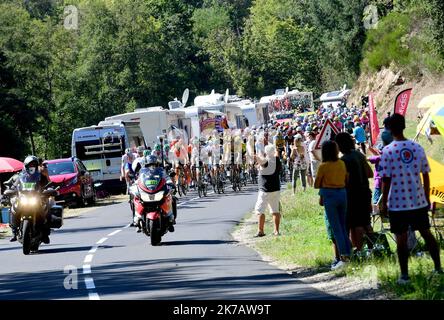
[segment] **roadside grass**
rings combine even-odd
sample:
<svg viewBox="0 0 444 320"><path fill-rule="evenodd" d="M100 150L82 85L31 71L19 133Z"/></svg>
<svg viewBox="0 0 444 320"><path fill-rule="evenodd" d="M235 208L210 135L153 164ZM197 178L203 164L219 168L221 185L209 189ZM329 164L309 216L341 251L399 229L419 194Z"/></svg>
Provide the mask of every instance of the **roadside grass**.
<svg viewBox="0 0 444 320"><path fill-rule="evenodd" d="M323 267L331 262L333 257L331 246L326 235L323 210L318 204L317 191L313 189L309 188L304 193L300 188L295 196L292 193L291 188L288 188L281 197L282 217L280 231L282 236L276 237L272 236L273 230L273 226L271 220L271 216L267 215L267 220L265 228L265 233L269 236L257 241L256 245L260 251L267 255L271 256L286 264L294 264L303 267L314 267L319 268Z"/></svg>
<svg viewBox="0 0 444 320"><path fill-rule="evenodd" d="M6 228L0 228L0 239L3 239L11 237L12 235L11 229L8 227L4 227Z"/></svg>
<svg viewBox="0 0 444 320"><path fill-rule="evenodd" d="M281 199L282 209L281 236L277 237L272 235L273 227L271 216L267 215L265 231L266 236L255 241L254 246L260 253L271 258L281 265L287 265L307 268L316 273L328 271L333 257L333 252L330 242L327 237L323 213L323 208L318 205L318 198L317 191L309 187L306 192L299 191L294 197L290 189L283 191ZM444 299L444 275L438 275L432 276L433 263L427 252L420 256L412 255L409 262L409 269L411 280L410 285L398 285L397 281L400 275L396 254L396 244L388 234L387 236L390 247L393 254L389 256L363 258L359 261L353 261L342 271L335 272L336 276L343 276L361 280L369 286L383 291L387 296L395 299L420 300L437 300ZM249 228L251 236L256 232L256 228ZM424 249L421 239L418 245L420 251ZM441 260L444 261L444 253L441 249Z"/></svg>

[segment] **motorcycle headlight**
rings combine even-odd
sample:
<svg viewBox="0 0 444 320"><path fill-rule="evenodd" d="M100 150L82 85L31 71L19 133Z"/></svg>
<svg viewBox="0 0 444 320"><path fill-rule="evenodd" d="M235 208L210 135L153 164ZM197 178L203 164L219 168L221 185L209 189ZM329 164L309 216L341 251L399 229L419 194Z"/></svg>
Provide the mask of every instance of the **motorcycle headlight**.
<svg viewBox="0 0 444 320"><path fill-rule="evenodd" d="M157 202L162 200L164 196L164 191L161 191L155 194L151 194L141 193L141 197L142 201L147 202Z"/></svg>
<svg viewBox="0 0 444 320"><path fill-rule="evenodd" d="M38 204L38 198L35 196L22 196L20 200L20 204L24 205L25 206L34 206Z"/></svg>
<svg viewBox="0 0 444 320"><path fill-rule="evenodd" d="M164 191L162 191L155 194L155 201L161 201L163 199L164 195Z"/></svg>

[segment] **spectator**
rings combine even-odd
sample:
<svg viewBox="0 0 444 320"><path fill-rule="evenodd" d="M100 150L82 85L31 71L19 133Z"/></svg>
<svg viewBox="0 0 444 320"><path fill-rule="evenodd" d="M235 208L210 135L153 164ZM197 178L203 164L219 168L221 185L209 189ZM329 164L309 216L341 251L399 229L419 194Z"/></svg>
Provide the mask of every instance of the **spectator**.
<svg viewBox="0 0 444 320"><path fill-rule="evenodd" d="M388 122L390 118L391 114L391 112L387 112L387 116L383 121L383 123L385 130L388 130Z"/></svg>
<svg viewBox="0 0 444 320"><path fill-rule="evenodd" d="M356 123L355 121L355 127L353 131L353 135L355 139L357 144L361 147L361 150L364 155L366 154L366 145L365 147L366 139L366 133L361 124L358 120Z"/></svg>
<svg viewBox="0 0 444 320"><path fill-rule="evenodd" d="M274 235L276 236L280 235L279 231L280 219L280 212L279 208L280 198L280 179L281 165L277 151L274 145L267 145L265 148L265 157L259 154L258 153L257 160L260 165L259 176L259 189L258 198L255 207L255 211L258 216L258 231L255 237L260 237L265 236L264 228L265 222L265 209L268 207L273 216L274 228Z"/></svg>
<svg viewBox="0 0 444 320"><path fill-rule="evenodd" d="M320 190L320 204L324 206L327 224L327 229L329 232L329 238L333 241L335 253L335 260L332 265L332 269L335 270L344 267L349 260L351 253L351 246L346 227L346 215L347 199L346 190L347 172L345 164L342 160L338 159L338 146L336 142L329 140L323 143L322 148L322 162L319 168L315 181L315 188Z"/></svg>
<svg viewBox="0 0 444 320"><path fill-rule="evenodd" d="M306 154L302 136L298 133L295 138L290 157L291 161L293 161L292 184L293 194L296 195L297 180L300 175L302 185L304 192L306 189L306 178L307 164L307 160L304 155Z"/></svg>
<svg viewBox="0 0 444 320"><path fill-rule="evenodd" d="M383 187L382 209L383 213L388 211L392 233L396 235L398 257L401 273L398 283L405 284L409 282L408 265L409 252L407 242L409 225L413 231L419 231L424 239L434 263L435 273L442 273L439 248L436 240L430 231L430 224L428 214L430 206L430 199L429 190L430 186L429 175L430 169L424 149L418 144L410 140L406 139L403 132L405 128L405 118L398 114L393 114L388 121L387 125L393 137L394 141L383 149L381 160ZM420 178L422 172L423 185Z"/></svg>
<svg viewBox="0 0 444 320"><path fill-rule="evenodd" d="M334 122L333 123L338 131L341 132L342 132L343 128L343 124L340 120L340 118L336 116L334 119Z"/></svg>
<svg viewBox="0 0 444 320"><path fill-rule="evenodd" d="M376 212L379 204L380 199L382 195L382 182L380 174L382 168L380 165L381 155L383 148L391 143L393 139L389 131L383 131L381 135L382 145L381 143L377 150L369 149L375 154L368 158L369 162L375 165L374 174L374 189L372 202L374 207L373 212Z"/></svg>
<svg viewBox="0 0 444 320"><path fill-rule="evenodd" d="M358 251L362 250L364 242L364 235L373 233L371 225L371 217L372 209L371 200L372 194L369 185L368 179L373 177L373 172L367 161L366 157L361 153L355 150L355 145L351 136L347 133L339 133L335 138L340 150L343 155L341 159L346 165L348 176L347 187L347 229L350 233L352 244Z"/></svg>
<svg viewBox="0 0 444 320"><path fill-rule="evenodd" d="M321 155L319 154L319 150L316 150L315 146L316 142L316 135L314 132L310 132L309 139L309 150L308 148L310 160L311 172L313 179L314 180L315 180L317 173L318 168L321 161Z"/></svg>
<svg viewBox="0 0 444 320"><path fill-rule="evenodd" d="M305 139L304 142L305 156L307 163L307 181L309 186L312 187L313 187L314 183L313 176L311 169L310 155L308 149L309 151L310 137L310 132L306 131L304 135Z"/></svg>

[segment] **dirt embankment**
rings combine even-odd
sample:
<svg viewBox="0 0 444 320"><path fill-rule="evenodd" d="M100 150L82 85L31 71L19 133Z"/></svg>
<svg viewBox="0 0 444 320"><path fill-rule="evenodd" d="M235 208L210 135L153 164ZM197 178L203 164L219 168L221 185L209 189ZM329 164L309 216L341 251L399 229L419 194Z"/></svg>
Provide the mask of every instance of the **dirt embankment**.
<svg viewBox="0 0 444 320"><path fill-rule="evenodd" d="M394 104L397 95L402 91L409 88L413 88L412 94L406 118L413 120L417 118L418 112L417 106L422 99L430 94L444 93L444 75L438 78L428 75L424 75L420 78L416 79L410 79L404 76L402 71L394 71L390 68L386 68L377 73L362 74L353 87L349 102L361 105L361 97L371 92L375 93L375 100L379 123L381 124L388 111L393 112Z"/></svg>

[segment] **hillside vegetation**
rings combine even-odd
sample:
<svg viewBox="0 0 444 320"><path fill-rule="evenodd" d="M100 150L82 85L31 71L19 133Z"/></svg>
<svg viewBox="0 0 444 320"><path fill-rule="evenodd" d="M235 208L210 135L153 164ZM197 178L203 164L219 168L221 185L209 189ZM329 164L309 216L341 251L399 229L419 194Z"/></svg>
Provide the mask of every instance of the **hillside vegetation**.
<svg viewBox="0 0 444 320"><path fill-rule="evenodd" d="M435 78L443 70L444 52L444 3L439 0L406 0L400 1L378 0L184 0L0 0L0 155L21 158L32 152L46 158L70 156L70 135L74 128L96 124L107 116L133 110L137 107L163 105L181 94L187 86L194 96L214 89L222 93L227 88L240 95L255 98L273 93L275 89L287 87L313 91L317 95L343 86L354 87L360 75L373 75L383 70L390 70L409 81ZM376 29L366 29L364 10L369 4L378 8L379 23ZM67 5L74 5L78 12L78 25L68 29L64 26L72 11L64 12Z"/></svg>

